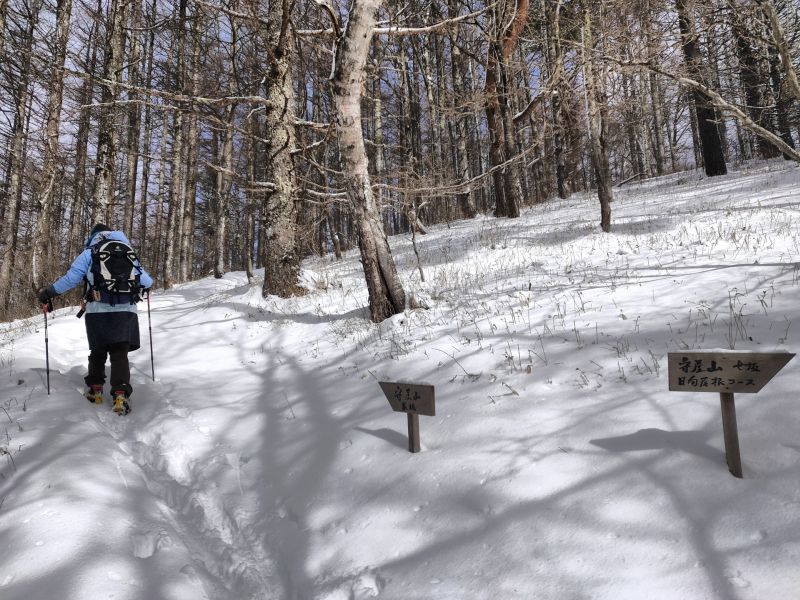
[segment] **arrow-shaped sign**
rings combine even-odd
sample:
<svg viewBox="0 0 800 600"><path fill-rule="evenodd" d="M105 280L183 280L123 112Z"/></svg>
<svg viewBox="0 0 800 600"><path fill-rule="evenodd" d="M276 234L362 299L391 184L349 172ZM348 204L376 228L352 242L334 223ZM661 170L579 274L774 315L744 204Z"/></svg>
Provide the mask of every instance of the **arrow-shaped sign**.
<svg viewBox="0 0 800 600"><path fill-rule="evenodd" d="M700 351L702 352L673 352L668 354L669 391L732 393L757 393L796 355L787 352L771 353Z"/></svg>

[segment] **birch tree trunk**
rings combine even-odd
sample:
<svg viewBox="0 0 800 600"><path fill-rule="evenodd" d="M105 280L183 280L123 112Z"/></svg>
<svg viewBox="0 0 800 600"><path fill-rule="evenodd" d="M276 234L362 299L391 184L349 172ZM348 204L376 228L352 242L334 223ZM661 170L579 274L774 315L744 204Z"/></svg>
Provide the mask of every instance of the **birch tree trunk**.
<svg viewBox="0 0 800 600"><path fill-rule="evenodd" d="M91 127L91 116L88 110L81 110L78 122L78 129L75 145L75 164L72 189L73 203L70 215L69 250L69 256L75 256L83 246L87 231L91 201L87 193L87 179L86 175L88 156L89 138ZM89 41L84 61L90 77L83 82L78 98L82 107L92 102L94 86L94 74L98 58L98 45L97 36L98 22L94 20L89 36ZM101 0L98 0L97 13L100 14L102 7Z"/></svg>
<svg viewBox="0 0 800 600"><path fill-rule="evenodd" d="M373 322L380 322L393 315L404 311L406 303L406 294L400 282L386 236L383 229L371 185L362 127L361 96L365 78L365 68L380 0L353 0L345 30L337 39L332 79L332 88L336 113L336 125L339 149L347 193L356 213L361 258L369 294L370 317Z"/></svg>
<svg viewBox="0 0 800 600"><path fill-rule="evenodd" d="M115 104L118 98L125 42L125 21L127 4L121 0L112 0L109 10L109 28L105 49L103 72L102 112L99 123L95 175L92 197L92 222L104 221L109 224L114 222L115 179L114 175L118 143L118 134L116 126L117 108Z"/></svg>
<svg viewBox="0 0 800 600"><path fill-rule="evenodd" d="M159 161L157 193L155 207L155 234L154 238L155 242L150 245L151 249L150 260L149 264L156 265L163 269L164 262L162 249L164 234L164 205L169 196L165 175L167 170L167 148L169 115L165 112L162 120ZM162 284L165 278L162 269Z"/></svg>
<svg viewBox="0 0 800 600"><path fill-rule="evenodd" d="M180 236L178 223L182 216L185 204L184 155L184 112L180 109L175 111L172 126L172 154L170 174L170 187L168 213L166 226L163 268L163 283L165 289L170 289L174 283L176 274L176 267L180 257ZM176 60L174 79L174 87L177 93L183 93L186 79L186 70L184 57L185 45L185 26L187 14L187 0L177 0L178 28L173 46ZM166 125L163 134L167 135Z"/></svg>
<svg viewBox="0 0 800 600"><path fill-rule="evenodd" d="M564 148L565 129L562 102L562 94L565 88L563 83L564 77L564 59L561 39L560 16L562 1L558 0L553 8L551 0L542 0L545 22L545 29L547 40L547 48L548 68L550 75L551 100L550 105L550 115L552 120L553 144L553 161L555 168L556 187L559 198L566 199L569 195L566 182L566 164Z"/></svg>
<svg viewBox="0 0 800 600"><path fill-rule="evenodd" d="M248 282L252 282L254 275L253 250L255 239L255 214L254 207L256 203L255 195L255 184L257 175L256 162L256 143L257 128L255 117L251 116L248 121L248 135L246 145L247 175L248 183L245 190L244 243L244 266Z"/></svg>
<svg viewBox="0 0 800 600"><path fill-rule="evenodd" d="M223 276L226 270L225 260L227 220L227 208L231 186L231 176L233 168L234 119L237 105L232 105L227 109L228 113L226 121L227 126L223 134L220 156L220 165L216 172L216 205L214 231L214 277L219 279Z"/></svg>
<svg viewBox="0 0 800 600"><path fill-rule="evenodd" d="M141 65L143 61L141 35L136 29L143 27L142 14L142 0L132 0L130 21L132 30L131 39L131 46L128 58L128 85L133 87L128 88L127 96L131 103L127 108L128 126L126 148L127 173L126 184L126 192L124 200L123 228L129 237L133 235L134 219L139 166L139 146L141 139L141 121L142 111L137 88L141 83Z"/></svg>
<svg viewBox="0 0 800 600"><path fill-rule="evenodd" d="M144 247L148 225L149 183L152 160L151 155L151 149L153 125L152 108L149 103L150 95L146 93L145 100L143 145L144 149L144 158L142 172L142 182L140 190L140 214L139 231L136 241L139 252ZM155 59L153 52L155 41L155 28L151 26L145 56L147 63L144 84L148 89L152 86L153 76L153 66ZM153 0L151 7L151 15L155 18L157 6L157 0Z"/></svg>
<svg viewBox="0 0 800 600"><path fill-rule="evenodd" d="M184 117L182 111L177 111L174 116L172 127L172 156L170 174L170 187L168 213L166 228L163 273L163 281L164 289L170 289L175 281L177 243L176 238L180 239L178 235L178 221L181 217L183 209L184 187L183 170L182 166L184 161L183 142L184 135L183 126Z"/></svg>
<svg viewBox="0 0 800 600"><path fill-rule="evenodd" d="M197 108L191 101L186 116L188 123L184 144L185 168L184 187L182 191L180 220L178 225L177 242L180 248L179 259L179 279L184 282L190 279L194 258L193 245L196 202L198 146L199 137L199 117ZM191 74L191 84L188 96L193 97L199 94L200 71L200 58L202 47L200 36L202 17L199 11L194 15L193 32Z"/></svg>
<svg viewBox="0 0 800 600"><path fill-rule="evenodd" d="M52 223L53 203L56 193L58 173L62 173L59 158L60 152L59 135L64 86L64 67L72 6L72 0L58 0L56 7L56 28L53 41L54 54L50 74L51 85L45 124L45 140L43 152L43 162L38 199L39 218L37 223L31 262L32 285L35 290L50 281L50 273L44 273L45 265L43 258L49 255Z"/></svg>
<svg viewBox="0 0 800 600"><path fill-rule="evenodd" d="M461 114L465 109L458 104L467 94L464 74L466 70L466 66L463 54L456 44L457 38L455 34L451 34L451 67L453 86L453 103L456 114L455 121L453 125L454 135L455 154L454 158L456 178L457 183L466 182L470 177L470 166L467 145L468 130L465 117ZM464 218L471 219L475 217L477 213L472 192L468 191L458 195L457 200ZM455 17L457 13L457 5L455 0L449 0L448 4L451 18Z"/></svg>
<svg viewBox="0 0 800 600"><path fill-rule="evenodd" d="M592 161L601 211L601 227L604 232L609 233L611 229L611 209L610 204L613 200L612 181L609 165L607 145L607 101L605 89L605 76L603 69L599 68L594 58L594 44L592 32L591 4L584 7L583 50L585 86L589 124Z"/></svg>

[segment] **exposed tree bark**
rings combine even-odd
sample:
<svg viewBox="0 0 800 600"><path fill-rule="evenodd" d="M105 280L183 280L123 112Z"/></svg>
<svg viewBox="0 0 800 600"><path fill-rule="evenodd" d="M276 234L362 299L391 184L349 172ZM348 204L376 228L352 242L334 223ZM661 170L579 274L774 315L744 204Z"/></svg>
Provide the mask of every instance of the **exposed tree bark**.
<svg viewBox="0 0 800 600"><path fill-rule="evenodd" d="M35 290L50 281L50 272L44 272L46 267L44 259L50 252L51 229L53 221L53 206L56 193L59 174L63 172L59 160L60 151L59 136L64 85L64 67L72 6L72 0L58 0L56 7L56 27L53 39L53 60L50 71L50 87L45 124L45 136L43 154L43 163L38 196L39 205L38 210L39 214L34 241L31 264L32 285Z"/></svg>
<svg viewBox="0 0 800 600"><path fill-rule="evenodd" d="M156 243L151 244L151 251L149 264L154 265L158 265L161 270L165 262L162 248L164 244L164 207L169 195L165 176L168 162L167 157L168 126L169 120L168 114L164 112L162 121L159 157L158 182L155 209L155 237ZM162 283L166 278L162 270Z"/></svg>
<svg viewBox="0 0 800 600"><path fill-rule="evenodd" d="M142 0L132 0L130 20L131 28L131 41L128 59L128 84L134 89L129 89L127 96L129 103L127 110L128 121L127 126L126 159L127 172L126 183L126 191L124 199L123 228L129 236L133 236L134 219L139 167L139 147L141 140L142 108L139 101L140 93L137 87L141 85L141 66L144 62L142 53L141 34L135 29L143 27L142 8Z"/></svg>
<svg viewBox="0 0 800 600"><path fill-rule="evenodd" d="M170 175L170 189L166 228L163 273L163 289L170 289L175 282L176 266L176 253L179 257L179 238L178 224L185 206L184 183L184 171L183 167L184 161L183 140L185 135L184 128L184 116L181 110L174 115L171 129L172 143L172 153Z"/></svg>
<svg viewBox="0 0 800 600"><path fill-rule="evenodd" d="M791 147L778 136L755 123L746 113L733 104L727 101L719 94L702 83L695 80L659 69L651 65L646 66L661 74L674 80L682 86L703 96L715 107L735 118L740 125L757 135L768 140L782 152L796 162L800 162L800 153Z"/></svg>
<svg viewBox="0 0 800 600"><path fill-rule="evenodd" d="M454 156L455 178L458 183L462 183L470 179L469 162L469 156L467 146L468 133L466 119L462 113L464 109L457 103L467 95L467 91L464 79L464 74L466 67L463 54L451 38L451 68L453 84L453 107L456 114L453 125L455 150ZM477 213L473 196L471 192L465 192L457 197L463 217L469 219L474 218ZM456 9L454 1L450 0L450 16L454 17Z"/></svg>
<svg viewBox="0 0 800 600"><path fill-rule="evenodd" d="M586 3L584 8L583 45L584 73L586 87L587 111L589 123L592 162L601 210L600 226L605 233L611 232L611 203L613 199L612 181L607 148L607 101L605 89L605 74L594 58L595 46L592 28L592 3Z"/></svg>
<svg viewBox="0 0 800 600"><path fill-rule="evenodd" d="M297 210L298 194L295 167L291 153L295 146L295 104L292 77L292 62L293 36L290 24L290 12L293 4L288 0L277 0L269 4L268 21L275 24L266 35L268 70L268 75L265 82L267 102L265 127L266 135L266 178L275 185L274 189L266 194L263 209L264 222L266 227L265 274L262 292L264 296L273 295L286 298L302 293L298 283L300 261L297 245Z"/></svg>
<svg viewBox="0 0 800 600"><path fill-rule="evenodd" d="M143 140L144 154L140 195L140 218L138 234L135 239L139 252L144 247L148 228L149 184L152 159L150 154L151 149L153 125L153 111L149 101L151 97L146 92L145 97L146 104L144 112L144 127ZM153 67L155 59L153 52L155 43L155 28L151 26L145 51L146 71L144 84L148 90L153 85ZM155 17L158 0L152 0L151 9L151 15ZM158 264L151 261L153 265Z"/></svg>
<svg viewBox="0 0 800 600"><path fill-rule="evenodd" d="M244 266L248 282L251 283L254 277L253 250L255 239L255 214L256 196L254 185L257 175L257 154L256 149L257 123L255 118L251 116L248 122L248 131L249 135L246 142L247 146L246 154L247 164L248 184L245 190L245 206L244 225L245 229L244 252Z"/></svg>
<svg viewBox="0 0 800 600"><path fill-rule="evenodd" d="M361 97L365 74L365 67L380 0L353 0L346 28L337 38L331 84L336 112L336 126L341 160L348 197L355 208L362 262L369 294L370 317L372 321L379 322L406 309L406 295L399 278L386 236L382 227L371 184L361 122Z"/></svg>
<svg viewBox="0 0 800 600"><path fill-rule="evenodd" d="M638 102L638 97L635 88L635 82L623 71L622 78L623 97L625 98L625 128L628 145L631 158L632 175L636 175L640 178L645 175L644 156L643 150L638 138L637 131L638 112L635 107Z"/></svg>
<svg viewBox="0 0 800 600"><path fill-rule="evenodd" d="M656 73L648 73L648 79L652 118L652 145L657 175L661 176L665 172L664 168L663 145L662 141L663 129L662 111L659 102L659 87Z"/></svg>
<svg viewBox="0 0 800 600"><path fill-rule="evenodd" d="M490 137L490 163L492 167L505 163L516 154L512 140L514 136L513 123L510 117L508 79L508 60L514 49L527 19L529 8L529 0L509 0L493 7L494 25L497 30L496 38L490 41L488 47L485 88L487 125ZM517 165L509 164L505 169L494 171L493 177L496 199L495 215L514 218L519 217L519 207L522 202L522 194ZM504 9L514 16L510 20Z"/></svg>
<svg viewBox="0 0 800 600"><path fill-rule="evenodd" d="M749 20L738 10L734 9L730 11L732 30L735 41L739 65L739 75L744 94L747 113L751 119L762 127L774 133L775 128L769 113L767 107L773 104L768 69L768 65L758 56L759 50L753 43L750 33L756 30L756 24ZM779 154L778 150L773 145L763 138L758 138L758 151L762 158L773 158Z"/></svg>
<svg viewBox="0 0 800 600"><path fill-rule="evenodd" d="M199 116L197 108L191 101L185 118L188 122L183 150L185 155L185 170L184 187L180 203L181 209L177 235L180 248L179 259L179 275L181 281L188 281L191 275L194 261L194 230L197 188L197 170L199 134ZM203 47L201 35L206 19L200 6L196 6L195 12L192 17L192 47L189 95L192 99L199 94L201 73L201 54Z"/></svg>
<svg viewBox="0 0 800 600"><path fill-rule="evenodd" d="M104 83L102 98L101 116L99 120L95 175L92 197L92 222L104 221L109 224L114 223L115 199L115 167L119 136L116 126L117 108L116 103L119 92L125 43L125 28L127 4L121 0L111 0L108 19L109 27L106 40L102 79Z"/></svg>
<svg viewBox="0 0 800 600"><path fill-rule="evenodd" d="M569 196L566 179L566 167L564 147L565 130L562 103L562 94L565 88L564 83L564 59L561 38L561 28L560 24L562 0L557 0L554 7L552 0L541 0L545 17L545 32L547 39L547 62L550 75L550 114L552 125L553 147L556 187L559 198L565 199Z"/></svg>
<svg viewBox="0 0 800 600"><path fill-rule="evenodd" d="M794 67L789 47L784 30L776 10L771 0L756 0L761 7L771 27L771 33L780 57L788 86L795 99L800 100L800 81Z"/></svg>
<svg viewBox="0 0 800 600"><path fill-rule="evenodd" d="M214 278L222 278L226 270L225 259L227 223L227 210L231 184L230 175L233 171L232 167L233 161L234 121L236 106L233 105L227 108L227 125L222 134L223 138L220 147L220 164L216 171L214 229Z"/></svg>
<svg viewBox="0 0 800 600"><path fill-rule="evenodd" d="M778 130L782 139L792 148L796 148L791 132L790 126L789 107L791 103L791 98L787 99L783 84L784 79L780 70L780 59L777 51L770 48L769 55L770 80L772 87L772 92L775 99L776 115L778 126Z"/></svg>
<svg viewBox="0 0 800 600"><path fill-rule="evenodd" d="M727 173L722 144L717 126L715 111L713 105L699 89L691 89L691 96L695 109L697 120L698 133L706 175L711 176L723 175ZM675 0L683 51L685 58L686 68L690 78L701 83L705 81L702 71L702 60L690 4L691 0Z"/></svg>
<svg viewBox="0 0 800 600"><path fill-rule="evenodd" d="M6 27L6 23L8 2L7 0L0 0L0 33L5 32ZM5 60L5 53L6 35L0 35L0 61Z"/></svg>
<svg viewBox="0 0 800 600"><path fill-rule="evenodd" d="M21 57L17 75L16 87L14 95L14 116L10 144L10 161L8 169L8 184L6 204L2 226L3 252L0 267L0 312L7 316L10 307L12 290L16 288L13 275L15 269L22 197L23 176L26 160L25 152L29 114L32 45L41 7L38 1L28 6L27 28L19 50Z"/></svg>
<svg viewBox="0 0 800 600"><path fill-rule="evenodd" d="M70 215L69 244L69 256L75 256L83 244L88 232L91 201L87 193L87 167L89 140L91 128L91 115L89 110L81 109L78 120L78 128L75 145L75 163L72 193L73 200ZM97 65L99 41L97 33L98 23L94 21L90 32L84 62L90 76L84 80L78 96L81 107L89 104L93 98L94 82L94 73ZM102 0L98 0L97 13L100 14L102 7Z"/></svg>
<svg viewBox="0 0 800 600"><path fill-rule="evenodd" d="M710 4L706 2L701 4L700 15L705 48L703 55L705 82L709 87L718 90L722 90L722 81L720 71L721 51L718 30L719 24L714 16L714 4L703 9L703 5ZM723 116L719 111L715 111L715 121L723 154L723 160L727 160L729 151L727 133L727 125Z"/></svg>
<svg viewBox="0 0 800 600"><path fill-rule="evenodd" d="M172 144L172 153L170 175L170 187L168 211L165 236L163 275L164 289L170 289L174 283L180 256L180 233L179 226L185 207L185 189L184 166L186 161L184 150L184 114L182 109L175 112L171 128ZM176 61L174 75L174 90L183 95L186 79L186 69L184 57L186 32L185 27L187 15L187 0L177 0L178 26L174 43Z"/></svg>

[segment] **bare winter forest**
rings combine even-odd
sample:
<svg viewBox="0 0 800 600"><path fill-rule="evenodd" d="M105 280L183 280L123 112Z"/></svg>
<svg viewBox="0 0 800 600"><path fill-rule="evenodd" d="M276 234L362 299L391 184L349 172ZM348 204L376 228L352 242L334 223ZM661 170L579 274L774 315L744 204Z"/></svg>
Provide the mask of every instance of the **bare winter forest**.
<svg viewBox="0 0 800 600"><path fill-rule="evenodd" d="M263 293L285 297L301 293L296 280L302 258L360 247L372 319L378 322L415 302L398 277L386 236L401 233L424 235L426 225L488 213L512 219L526 206L583 190L597 190L597 225L611 232L614 189L628 182L697 167L710 176L723 175L728 165L755 158L800 160L796 147L800 134L800 6L796 0L387 0L174 0L0 0L0 317L6 320L31 313L35 288L52 283L81 249L92 222L103 222L128 233L142 261L163 288L204 275L265 268Z"/></svg>

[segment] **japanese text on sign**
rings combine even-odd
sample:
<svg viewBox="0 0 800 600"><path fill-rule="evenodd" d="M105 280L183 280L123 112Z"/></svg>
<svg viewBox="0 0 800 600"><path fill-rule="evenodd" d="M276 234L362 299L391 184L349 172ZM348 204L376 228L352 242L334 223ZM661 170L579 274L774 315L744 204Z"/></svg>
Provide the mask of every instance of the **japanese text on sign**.
<svg viewBox="0 0 800 600"><path fill-rule="evenodd" d="M673 391L691 391L756 393L795 355L788 353L709 352L699 352L668 353L669 389Z"/></svg>
<svg viewBox="0 0 800 600"><path fill-rule="evenodd" d="M378 382L381 387L393 410L397 412L403 412L431 416L435 416L434 388L432 385L416 384L397 382Z"/></svg>

